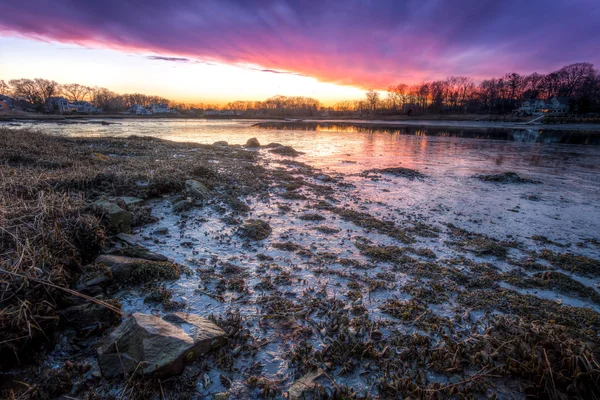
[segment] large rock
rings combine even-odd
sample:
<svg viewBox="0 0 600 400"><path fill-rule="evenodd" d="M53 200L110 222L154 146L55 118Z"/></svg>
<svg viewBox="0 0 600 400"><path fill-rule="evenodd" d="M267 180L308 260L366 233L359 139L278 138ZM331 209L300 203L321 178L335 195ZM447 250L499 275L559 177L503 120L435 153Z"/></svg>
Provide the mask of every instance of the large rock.
<svg viewBox="0 0 600 400"><path fill-rule="evenodd" d="M128 320L123 323L107 337L98 352L98 361L103 375L108 378L128 375L136 371L145 375L154 374L162 376L182 373L186 363L193 361L210 350L223 344L226 340L225 332L207 319L194 314L178 313L169 314L162 318L150 314L134 313Z"/></svg>
<svg viewBox="0 0 600 400"><path fill-rule="evenodd" d="M260 144L257 138L250 138L252 139L248 139L246 143L246 147L251 148L259 148L260 146Z"/></svg>
<svg viewBox="0 0 600 400"><path fill-rule="evenodd" d="M185 190L187 195L197 200L205 201L210 195L210 190L203 184L195 180L185 180Z"/></svg>
<svg viewBox="0 0 600 400"><path fill-rule="evenodd" d="M132 220L132 214L117 205L106 200L98 200L92 204L92 207L100 212L106 220L109 229L115 233L124 232L128 232L131 230Z"/></svg>

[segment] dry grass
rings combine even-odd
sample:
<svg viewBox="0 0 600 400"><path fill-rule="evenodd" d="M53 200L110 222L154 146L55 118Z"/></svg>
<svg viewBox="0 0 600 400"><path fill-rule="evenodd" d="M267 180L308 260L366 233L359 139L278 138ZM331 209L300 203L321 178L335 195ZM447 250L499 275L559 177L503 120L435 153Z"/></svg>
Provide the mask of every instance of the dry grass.
<svg viewBox="0 0 600 400"><path fill-rule="evenodd" d="M199 180L214 192L214 203L239 206L239 197L251 193L260 193L267 188L261 180L264 171L255 164L256 155L239 148L222 148L195 144L166 142L158 139L137 137L119 138L72 138L51 136L28 130L0 129L0 269L26 277L0 273L0 356L3 368L22 360L28 350L51 340L53 331L58 325L58 312L62 298L70 295L52 286L38 283L42 281L61 287L69 287L82 271L81 266L91 262L102 248L106 233L103 222L88 205L93 201L102 196L136 196L146 199L183 190L185 179Z"/></svg>

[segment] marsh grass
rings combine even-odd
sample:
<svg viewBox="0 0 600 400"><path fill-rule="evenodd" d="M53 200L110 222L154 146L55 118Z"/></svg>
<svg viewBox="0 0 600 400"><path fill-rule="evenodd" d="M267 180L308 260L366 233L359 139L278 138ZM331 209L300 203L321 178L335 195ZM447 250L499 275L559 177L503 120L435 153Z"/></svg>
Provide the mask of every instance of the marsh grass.
<svg viewBox="0 0 600 400"><path fill-rule="evenodd" d="M75 138L46 135L36 131L0 129L0 268L8 273L0 273L0 356L3 368L24 361L40 344L52 342L53 332L58 326L61 303L67 293L55 287L69 288L83 272L82 266L92 262L104 245L107 229L102 218L88 205L96 199L117 196L133 196L145 199L182 191L186 179L196 179L212 190L214 203L235 204L241 195L265 193L264 169L255 164L258 155L240 148L169 142L149 137Z"/></svg>

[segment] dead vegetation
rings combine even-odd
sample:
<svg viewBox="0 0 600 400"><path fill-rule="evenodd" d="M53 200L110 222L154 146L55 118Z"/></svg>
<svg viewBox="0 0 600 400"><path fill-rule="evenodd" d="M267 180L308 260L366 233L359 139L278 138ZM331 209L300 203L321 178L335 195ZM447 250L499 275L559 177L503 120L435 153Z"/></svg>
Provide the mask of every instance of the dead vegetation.
<svg viewBox="0 0 600 400"><path fill-rule="evenodd" d="M82 266L91 262L102 248L107 232L105 224L88 205L99 197L132 196L146 199L165 194L183 191L186 179L196 179L214 192L212 202L235 206L240 197L251 193L258 196L266 191L266 183L261 179L265 170L255 164L256 154L242 149L169 142L147 137L105 138L75 138L48 136L35 131L0 129L0 268L10 273L17 273L26 278L0 273L0 358L4 367L24 361L39 344L52 342L52 332L57 328L59 320L58 311L65 293L48 285L37 283L41 281L60 287L70 287L82 272ZM174 277L179 273L169 268L159 270L140 269L134 279Z"/></svg>

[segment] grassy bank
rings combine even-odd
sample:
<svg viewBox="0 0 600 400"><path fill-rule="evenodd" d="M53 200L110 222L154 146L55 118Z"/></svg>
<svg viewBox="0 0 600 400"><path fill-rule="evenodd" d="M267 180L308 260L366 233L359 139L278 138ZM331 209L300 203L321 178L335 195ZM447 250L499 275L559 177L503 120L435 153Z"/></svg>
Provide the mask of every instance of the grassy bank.
<svg viewBox="0 0 600 400"><path fill-rule="evenodd" d="M136 137L107 139L84 139L53 137L30 131L0 129L0 267L3 271L0 275L0 364L3 369L25 362L38 348L53 344L53 335L60 324L59 312L74 295L60 288L69 288L81 274L83 265L91 262L99 253L109 232L106 222L90 205L94 200L115 196L131 196L147 199L182 190L186 179L196 179L215 192L215 200L240 208L239 196L261 192L263 184L260 180L262 169L255 164L256 154L238 148L167 142L156 139ZM130 207L134 217L134 225L146 222L149 210L142 207Z"/></svg>

